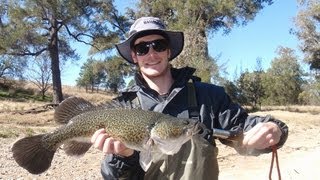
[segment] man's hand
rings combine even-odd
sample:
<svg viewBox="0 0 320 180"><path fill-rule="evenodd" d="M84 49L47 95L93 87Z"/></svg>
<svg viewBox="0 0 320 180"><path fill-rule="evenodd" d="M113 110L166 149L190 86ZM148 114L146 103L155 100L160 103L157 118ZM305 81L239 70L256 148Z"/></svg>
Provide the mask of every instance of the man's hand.
<svg viewBox="0 0 320 180"><path fill-rule="evenodd" d="M264 123L259 123L247 132L244 133L243 146L243 147L253 149L264 149L274 145L278 143L282 134L282 133L278 125L272 122L268 122Z"/></svg>
<svg viewBox="0 0 320 180"><path fill-rule="evenodd" d="M127 157L131 156L134 152L134 150L127 148L124 144L117 140L107 135L105 129L100 129L96 131L91 138L91 142L92 142L94 147L102 151L103 153L108 154L113 154L125 157Z"/></svg>

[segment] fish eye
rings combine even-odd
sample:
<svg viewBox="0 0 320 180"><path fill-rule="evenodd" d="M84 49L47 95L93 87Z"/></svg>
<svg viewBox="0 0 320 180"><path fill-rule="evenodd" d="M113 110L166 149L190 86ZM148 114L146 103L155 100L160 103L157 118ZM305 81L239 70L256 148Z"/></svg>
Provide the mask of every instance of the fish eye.
<svg viewBox="0 0 320 180"><path fill-rule="evenodd" d="M147 124L146 128L148 131L149 133L152 129L156 124L157 123L153 123L148 125Z"/></svg>

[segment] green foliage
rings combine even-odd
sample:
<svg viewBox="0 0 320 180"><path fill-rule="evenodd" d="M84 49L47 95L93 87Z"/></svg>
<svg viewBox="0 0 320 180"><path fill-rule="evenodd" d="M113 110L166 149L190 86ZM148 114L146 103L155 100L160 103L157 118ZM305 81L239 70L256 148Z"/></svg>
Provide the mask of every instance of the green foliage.
<svg viewBox="0 0 320 180"><path fill-rule="evenodd" d="M121 58L116 56L112 57L105 62L105 66L106 82L106 87L110 89L115 93L119 91L118 90L125 87L125 78L132 74L134 72L133 71L129 64Z"/></svg>
<svg viewBox="0 0 320 180"><path fill-rule="evenodd" d="M28 136L29 137L34 135L35 133L35 131L31 128L26 128L25 130L26 136Z"/></svg>
<svg viewBox="0 0 320 180"><path fill-rule="evenodd" d="M94 87L98 88L102 86L112 90L114 92L119 92L117 91L125 86L125 78L131 74L132 74L132 69L128 63L121 58L116 56L113 56L104 61L101 61L90 59L81 67L80 76L77 80L77 85L81 87L91 87L91 91L93 91Z"/></svg>
<svg viewBox="0 0 320 180"><path fill-rule="evenodd" d="M315 97L319 94L319 89L317 90L306 84L303 78L305 75L299 64L297 57L292 49L283 47L280 46L277 51L278 57L274 58L269 69L265 73L261 66L261 60L257 58L257 68L252 72L246 71L242 73L239 78L232 83L230 82L224 85L227 92L234 101L244 105L252 106L254 110L260 109L261 105L292 105L301 103L304 104L311 104L308 98L320 99Z"/></svg>
<svg viewBox="0 0 320 180"><path fill-rule="evenodd" d="M303 88L303 92L299 94L299 98L298 96L299 102L300 104L311 105L320 105L320 81L316 80L311 80L304 84Z"/></svg>
<svg viewBox="0 0 320 180"><path fill-rule="evenodd" d="M76 80L77 84L77 86L83 87L87 87L86 88L87 91L89 86L91 88L91 92L93 92L95 86L97 86L101 83L102 79L102 74L100 65L99 61L92 59L88 59L87 62L85 62L81 68L80 73L80 77Z"/></svg>
<svg viewBox="0 0 320 180"><path fill-rule="evenodd" d="M29 137L29 136L33 136L36 132L31 128L17 129L19 128L0 128L0 138L15 138L19 136L21 132L22 131L25 135Z"/></svg>
<svg viewBox="0 0 320 180"><path fill-rule="evenodd" d="M278 57L274 58L272 62L271 66L267 71L262 77L263 81L263 85L265 92L266 96L264 98L264 102L268 105L284 105L297 104L299 95L302 91L302 86L303 82L302 75L303 77L303 72L293 50L289 48L279 47L278 52Z"/></svg>
<svg viewBox="0 0 320 180"><path fill-rule="evenodd" d="M230 97L233 102L244 105L248 103L247 102L246 98L243 94L241 90L236 84L231 81L225 81L223 85L224 88L226 92Z"/></svg>
<svg viewBox="0 0 320 180"><path fill-rule="evenodd" d="M301 42L300 47L304 54L304 60L310 65L310 69L314 70L318 72L317 75L319 75L320 69L320 12L320 2L317 0L306 0L301 2L302 7L299 12L295 20L297 28L296 32L295 32L298 38Z"/></svg>
<svg viewBox="0 0 320 180"><path fill-rule="evenodd" d="M15 129L5 128L0 128L0 138L15 138L19 136L19 131L18 133Z"/></svg>
<svg viewBox="0 0 320 180"><path fill-rule="evenodd" d="M254 0L241 1L237 0L221 0L217 1L207 0L193 0L183 1L161 0L154 1L146 0L142 0L139 4L139 8L136 16L148 15L152 15L160 17L164 19L168 24L170 28L177 30L184 30L191 26L196 27L205 33L209 31L213 32L217 30L223 29L227 32L231 30L234 25L244 25L249 21L254 19L255 15L266 5L270 5L274 2L271 0L262 0L258 1Z"/></svg>
<svg viewBox="0 0 320 180"><path fill-rule="evenodd" d="M241 89L242 94L246 99L248 104L246 105L250 105L255 109L256 109L261 106L261 98L263 97L264 93L264 91L262 83L262 78L261 78L264 72L260 71L256 71L252 72L246 72L242 73L238 81L239 85L239 89Z"/></svg>

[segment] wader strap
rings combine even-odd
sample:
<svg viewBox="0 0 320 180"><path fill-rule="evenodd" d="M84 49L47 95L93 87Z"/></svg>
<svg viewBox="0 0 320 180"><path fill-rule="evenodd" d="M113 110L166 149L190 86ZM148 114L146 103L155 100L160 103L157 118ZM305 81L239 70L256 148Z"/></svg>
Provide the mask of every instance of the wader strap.
<svg viewBox="0 0 320 180"><path fill-rule="evenodd" d="M194 83L190 82L187 83L188 89L188 107L189 117L190 119L194 119L200 121L200 114L197 103L196 93ZM201 128L202 126L202 131L199 132L200 135L204 138L208 140L212 145L216 146L216 144L212 136L212 131L205 126L204 124L200 124Z"/></svg>
<svg viewBox="0 0 320 180"><path fill-rule="evenodd" d="M194 119L200 120L199 117L200 113L199 113L197 101L195 88L194 83L190 82L187 83L188 91L188 106L189 118Z"/></svg>

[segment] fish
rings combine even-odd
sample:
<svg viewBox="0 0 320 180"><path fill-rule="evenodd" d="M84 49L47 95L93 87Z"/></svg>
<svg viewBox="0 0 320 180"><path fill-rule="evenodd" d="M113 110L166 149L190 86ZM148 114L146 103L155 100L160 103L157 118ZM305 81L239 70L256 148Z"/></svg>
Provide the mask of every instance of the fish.
<svg viewBox="0 0 320 180"><path fill-rule="evenodd" d="M117 108L107 108L103 106L95 105L82 98L73 96L66 99L59 104L54 113L54 120L62 125L53 131L48 133L25 137L16 141L13 145L11 149L13 157L17 164L32 174L40 174L48 170L51 165L54 155L58 148L63 149L66 154L70 156L82 156L89 150L92 145L90 139L96 130L104 128L107 134L115 139L120 141L127 147L139 151L139 161L142 168L146 171L150 167L151 163L159 160L160 155L172 155L178 152L183 144L188 141L201 130L198 121L191 119L187 119L179 118L157 112L139 109Z"/></svg>

